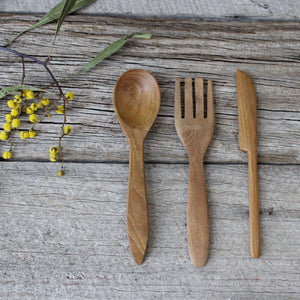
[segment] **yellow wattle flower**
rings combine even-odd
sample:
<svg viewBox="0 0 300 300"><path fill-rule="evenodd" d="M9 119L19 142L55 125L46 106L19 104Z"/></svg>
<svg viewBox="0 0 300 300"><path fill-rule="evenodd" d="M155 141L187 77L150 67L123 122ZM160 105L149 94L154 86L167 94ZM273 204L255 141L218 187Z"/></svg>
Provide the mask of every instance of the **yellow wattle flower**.
<svg viewBox="0 0 300 300"><path fill-rule="evenodd" d="M8 135L7 132L3 131L1 131L0 134L0 139L3 140L7 140L8 139Z"/></svg>
<svg viewBox="0 0 300 300"><path fill-rule="evenodd" d="M74 99L74 95L73 92L67 92L66 97L68 100L73 100Z"/></svg>
<svg viewBox="0 0 300 300"><path fill-rule="evenodd" d="M13 154L9 151L5 151L3 154L3 158L6 159L10 159L12 155Z"/></svg>
<svg viewBox="0 0 300 300"><path fill-rule="evenodd" d="M56 156L50 156L50 161L52 162L56 162L57 160Z"/></svg>
<svg viewBox="0 0 300 300"><path fill-rule="evenodd" d="M6 121L10 123L11 121L12 123L12 115L10 114L6 114Z"/></svg>
<svg viewBox="0 0 300 300"><path fill-rule="evenodd" d="M21 103L22 102L22 98L18 95L15 95L14 98L14 102L17 103Z"/></svg>
<svg viewBox="0 0 300 300"><path fill-rule="evenodd" d="M70 135L70 134L72 130L71 126L67 125L69 126L65 126L64 129L64 134L69 135Z"/></svg>
<svg viewBox="0 0 300 300"><path fill-rule="evenodd" d="M40 109L44 107L44 106L41 102L37 104L37 108Z"/></svg>
<svg viewBox="0 0 300 300"><path fill-rule="evenodd" d="M50 100L47 98L43 97L41 101L41 104L44 106L48 106L50 104Z"/></svg>
<svg viewBox="0 0 300 300"><path fill-rule="evenodd" d="M17 128L19 127L21 123L20 119L13 119L11 125L12 123L12 127Z"/></svg>
<svg viewBox="0 0 300 300"><path fill-rule="evenodd" d="M22 91L22 97L28 99L26 100L30 100L34 98L34 94L33 91L29 90L30 89L26 89Z"/></svg>
<svg viewBox="0 0 300 300"><path fill-rule="evenodd" d="M36 103L32 103L30 106L30 109L34 111L35 111L39 108L38 107Z"/></svg>
<svg viewBox="0 0 300 300"><path fill-rule="evenodd" d="M11 116L13 117L17 117L19 114L19 109L20 109L18 105L16 105L16 107L11 110Z"/></svg>
<svg viewBox="0 0 300 300"><path fill-rule="evenodd" d="M23 139L21 140L25 139L25 132L21 131L20 134L20 139Z"/></svg>
<svg viewBox="0 0 300 300"><path fill-rule="evenodd" d="M65 110L64 106L63 105L59 105L57 108L56 112L59 114L63 114Z"/></svg>
<svg viewBox="0 0 300 300"><path fill-rule="evenodd" d="M29 117L29 121L33 123L37 122L38 118L37 117L35 114L31 114Z"/></svg>
<svg viewBox="0 0 300 300"><path fill-rule="evenodd" d="M50 153L51 154L55 154L59 153L59 147L58 146L54 146L52 147L51 147L49 151Z"/></svg>
<svg viewBox="0 0 300 300"><path fill-rule="evenodd" d="M14 108L18 105L13 101L15 100L9 100L7 103L8 107L10 108Z"/></svg>
<svg viewBox="0 0 300 300"><path fill-rule="evenodd" d="M3 124L3 129L6 131L11 131L12 127L11 123L7 122Z"/></svg>
<svg viewBox="0 0 300 300"><path fill-rule="evenodd" d="M36 131L35 131L31 129L29 131L29 138L34 138L36 135Z"/></svg>
<svg viewBox="0 0 300 300"><path fill-rule="evenodd" d="M29 114L33 114L34 112L31 108L27 107L26 109L26 113Z"/></svg>

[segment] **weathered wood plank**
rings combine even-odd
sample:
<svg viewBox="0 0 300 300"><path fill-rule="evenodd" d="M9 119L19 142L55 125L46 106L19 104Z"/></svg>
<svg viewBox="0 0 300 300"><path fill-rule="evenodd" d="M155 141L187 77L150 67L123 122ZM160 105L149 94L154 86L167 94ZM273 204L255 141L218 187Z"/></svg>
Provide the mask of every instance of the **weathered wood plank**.
<svg viewBox="0 0 300 300"><path fill-rule="evenodd" d="M300 162L300 84L300 62L299 58L300 36L300 23L248 22L221 22L127 19L99 17L73 16L63 26L55 48L51 67L58 78L77 70L106 45L124 34L135 31L150 31L154 34L151 40L139 40L131 41L119 52L88 73L77 77L63 84L65 90L74 90L76 97L70 105L69 122L75 129L65 145L66 159L80 161L124 161L128 160L128 149L127 142L113 113L112 94L114 83L122 72L130 68L143 68L153 73L157 78L161 88L162 100L159 115L145 143L145 160L150 161L188 162L187 155L178 138L174 128L173 111L174 81L176 77L198 77L211 78L214 82L214 92L216 115L216 128L214 137L205 159L209 162L247 162L246 155L239 150L238 141L237 104L235 74L237 68L244 70L252 77L257 91L258 105L258 145L259 163L286 163L291 164ZM47 124L40 127L41 132L31 147L27 140L23 148L16 140L16 159L48 160L48 148L57 142L59 131L57 123L62 117L58 116L51 119ZM23 36L11 47L33 55L47 55L55 27L51 24ZM19 84L21 76L21 64L16 58L0 51L0 78L1 86ZM20 16L2 15L1 35L4 41L39 18L32 16ZM43 86L49 83L47 76L40 68L29 63L26 82ZM0 110L2 116L7 110L3 101ZM1 152L7 148L1 143Z"/></svg>
<svg viewBox="0 0 300 300"><path fill-rule="evenodd" d="M95 298L117 298L136 299L145 298L232 299L299 299L300 291L299 273L300 221L299 183L300 177L300 166L263 166L259 168L261 198L262 256L258 260L250 258L248 238L247 169L244 165L206 165L207 185L209 195L211 231L210 254L207 265L201 269L194 268L189 261L186 237L186 213L188 177L188 164L171 165L146 164L146 173L150 220L150 237L146 259L143 265L137 267L130 256L126 232L126 201L128 170L128 164L68 164L67 176L63 178L56 177L55 164L24 162L1 162L0 241L0 298L7 298Z"/></svg>
<svg viewBox="0 0 300 300"><path fill-rule="evenodd" d="M271 19L299 19L300 13L299 4L297 1L247 0L228 0L224 1L218 0L204 0L200 1L194 0L180 0L164 1L154 0L150 1L144 0L101 0L94 3L88 7L80 11L79 13L98 14L134 15L164 17L162 16L177 17L196 17L209 18L244 17L249 17ZM46 13L61 0L29 0L25 1L17 0L2 0L0 4L0 11L4 12L25 13L23 12L36 13Z"/></svg>

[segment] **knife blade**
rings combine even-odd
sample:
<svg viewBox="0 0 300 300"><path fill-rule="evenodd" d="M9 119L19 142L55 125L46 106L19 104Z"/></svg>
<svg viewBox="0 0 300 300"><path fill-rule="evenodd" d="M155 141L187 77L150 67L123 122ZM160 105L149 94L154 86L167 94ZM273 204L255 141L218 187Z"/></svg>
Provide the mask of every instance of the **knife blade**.
<svg viewBox="0 0 300 300"><path fill-rule="evenodd" d="M253 258L258 258L260 255L260 228L259 205L258 177L257 166L257 108L255 88L249 76L244 72L240 70L237 70L237 88L238 110L239 136L239 142L240 150L246 152L248 155L248 178L249 200L249 213L250 253Z"/></svg>

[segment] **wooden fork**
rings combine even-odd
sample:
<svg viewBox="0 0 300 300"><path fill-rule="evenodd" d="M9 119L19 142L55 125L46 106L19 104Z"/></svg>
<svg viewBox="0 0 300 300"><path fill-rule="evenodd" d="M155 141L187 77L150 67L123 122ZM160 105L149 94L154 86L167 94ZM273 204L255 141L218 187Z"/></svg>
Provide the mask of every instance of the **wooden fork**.
<svg viewBox="0 0 300 300"><path fill-rule="evenodd" d="M212 81L208 79L207 96L207 117L204 117L204 86L202 78L195 78L195 118L193 107L193 86L191 78L185 78L184 101L184 117L182 117L181 107L180 80L178 77L175 83L175 124L176 130L181 141L188 153L189 157L189 183L188 196L187 219L187 235L190 259L197 268L203 266L206 262L208 257L209 241L209 219L208 204L203 163L203 159L207 148L212 138L215 124L214 109L212 86Z"/></svg>

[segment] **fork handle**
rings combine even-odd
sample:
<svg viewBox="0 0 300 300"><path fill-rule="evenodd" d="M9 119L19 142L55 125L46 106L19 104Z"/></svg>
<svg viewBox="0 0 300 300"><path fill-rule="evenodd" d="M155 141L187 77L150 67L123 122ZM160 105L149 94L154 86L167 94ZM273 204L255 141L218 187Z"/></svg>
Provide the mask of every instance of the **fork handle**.
<svg viewBox="0 0 300 300"><path fill-rule="evenodd" d="M193 264L197 267L203 266L206 262L208 257L209 243L209 218L208 201L206 189L205 176L203 165L203 160L190 160L189 169L189 183L188 196L187 219L187 233L189 252L190 258Z"/></svg>
<svg viewBox="0 0 300 300"><path fill-rule="evenodd" d="M140 265L143 261L146 250L148 238L148 212L146 190L144 169L143 148L143 141L139 141L133 138L130 142L129 176L128 183L127 206L127 231L130 249L135 262Z"/></svg>

